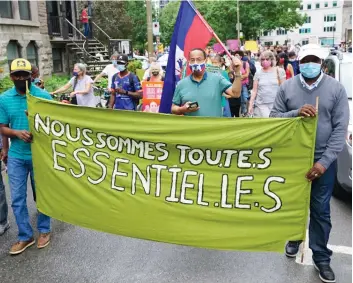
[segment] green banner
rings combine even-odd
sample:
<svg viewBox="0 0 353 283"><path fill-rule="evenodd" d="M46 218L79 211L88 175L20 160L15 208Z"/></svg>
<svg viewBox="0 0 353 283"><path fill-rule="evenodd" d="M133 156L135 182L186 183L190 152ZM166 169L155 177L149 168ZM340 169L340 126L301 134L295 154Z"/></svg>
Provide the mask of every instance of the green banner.
<svg viewBox="0 0 353 283"><path fill-rule="evenodd" d="M187 117L149 113L86 108L69 105L28 97L30 126L33 137L32 147L38 209L51 217L80 226L125 236L184 245L217 249L257 251L283 251L285 241L304 239L309 207L310 183L305 179L305 175L312 165L316 127L316 119L239 119Z"/></svg>

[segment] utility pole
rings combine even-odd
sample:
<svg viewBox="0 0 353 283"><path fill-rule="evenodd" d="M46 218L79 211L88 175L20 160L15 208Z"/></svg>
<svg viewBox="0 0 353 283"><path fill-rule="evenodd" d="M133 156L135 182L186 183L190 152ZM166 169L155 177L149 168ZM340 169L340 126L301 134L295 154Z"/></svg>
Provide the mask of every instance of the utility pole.
<svg viewBox="0 0 353 283"><path fill-rule="evenodd" d="M334 33L335 35L336 24L334 24L333 29L333 40L332 47L336 46L334 44L335 40Z"/></svg>
<svg viewBox="0 0 353 283"><path fill-rule="evenodd" d="M239 6L239 0L237 0L237 33L239 44L240 42L240 24L239 9L240 11Z"/></svg>
<svg viewBox="0 0 353 283"><path fill-rule="evenodd" d="M152 9L151 0L146 0L146 7L147 23L147 27L148 45L148 51L149 57L153 57L154 56L153 47L153 41L152 22Z"/></svg>

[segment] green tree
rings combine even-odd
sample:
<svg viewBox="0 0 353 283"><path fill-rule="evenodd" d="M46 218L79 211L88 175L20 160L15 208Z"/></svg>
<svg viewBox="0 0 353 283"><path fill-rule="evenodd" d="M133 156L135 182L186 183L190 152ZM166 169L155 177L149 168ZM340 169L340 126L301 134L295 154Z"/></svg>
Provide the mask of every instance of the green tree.
<svg viewBox="0 0 353 283"><path fill-rule="evenodd" d="M280 1L275 1L241 1L239 6L240 10L240 20L245 39L256 39L261 30L270 30L278 28L290 29L302 24L306 18L302 16L295 10L300 7L300 0ZM215 1L194 1L195 6L200 12L222 41L223 40L237 38L236 21L237 23L237 0L232 0L226 1L219 0ZM170 42L179 8L180 1L172 1L162 10L160 19L162 39L165 44L169 44Z"/></svg>

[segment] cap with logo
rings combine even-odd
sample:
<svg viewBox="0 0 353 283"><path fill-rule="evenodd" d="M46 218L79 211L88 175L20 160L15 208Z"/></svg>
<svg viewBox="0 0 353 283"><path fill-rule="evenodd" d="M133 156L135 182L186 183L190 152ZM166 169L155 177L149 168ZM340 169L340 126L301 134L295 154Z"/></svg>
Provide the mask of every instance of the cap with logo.
<svg viewBox="0 0 353 283"><path fill-rule="evenodd" d="M29 61L25 59L21 58L19 58L14 60L13 60L10 67L10 73L20 72L19 71L31 73L31 65Z"/></svg>
<svg viewBox="0 0 353 283"><path fill-rule="evenodd" d="M324 48L319 45L315 44L308 44L301 47L298 53L298 59L299 61L303 59L304 57L309 56L315 56L321 59L326 59L329 54L329 50Z"/></svg>
<svg viewBox="0 0 353 283"><path fill-rule="evenodd" d="M128 56L123 54L119 54L117 57L117 61L119 64L119 62L124 64L128 63Z"/></svg>

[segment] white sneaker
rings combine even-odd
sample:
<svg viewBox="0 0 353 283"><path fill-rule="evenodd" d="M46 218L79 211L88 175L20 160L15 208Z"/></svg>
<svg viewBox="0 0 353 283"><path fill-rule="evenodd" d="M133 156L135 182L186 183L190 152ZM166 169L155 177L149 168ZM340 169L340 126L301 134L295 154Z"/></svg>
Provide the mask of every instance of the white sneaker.
<svg viewBox="0 0 353 283"><path fill-rule="evenodd" d="M1 225L0 226L0 236L2 236L10 227L9 222L5 223L7 224Z"/></svg>

